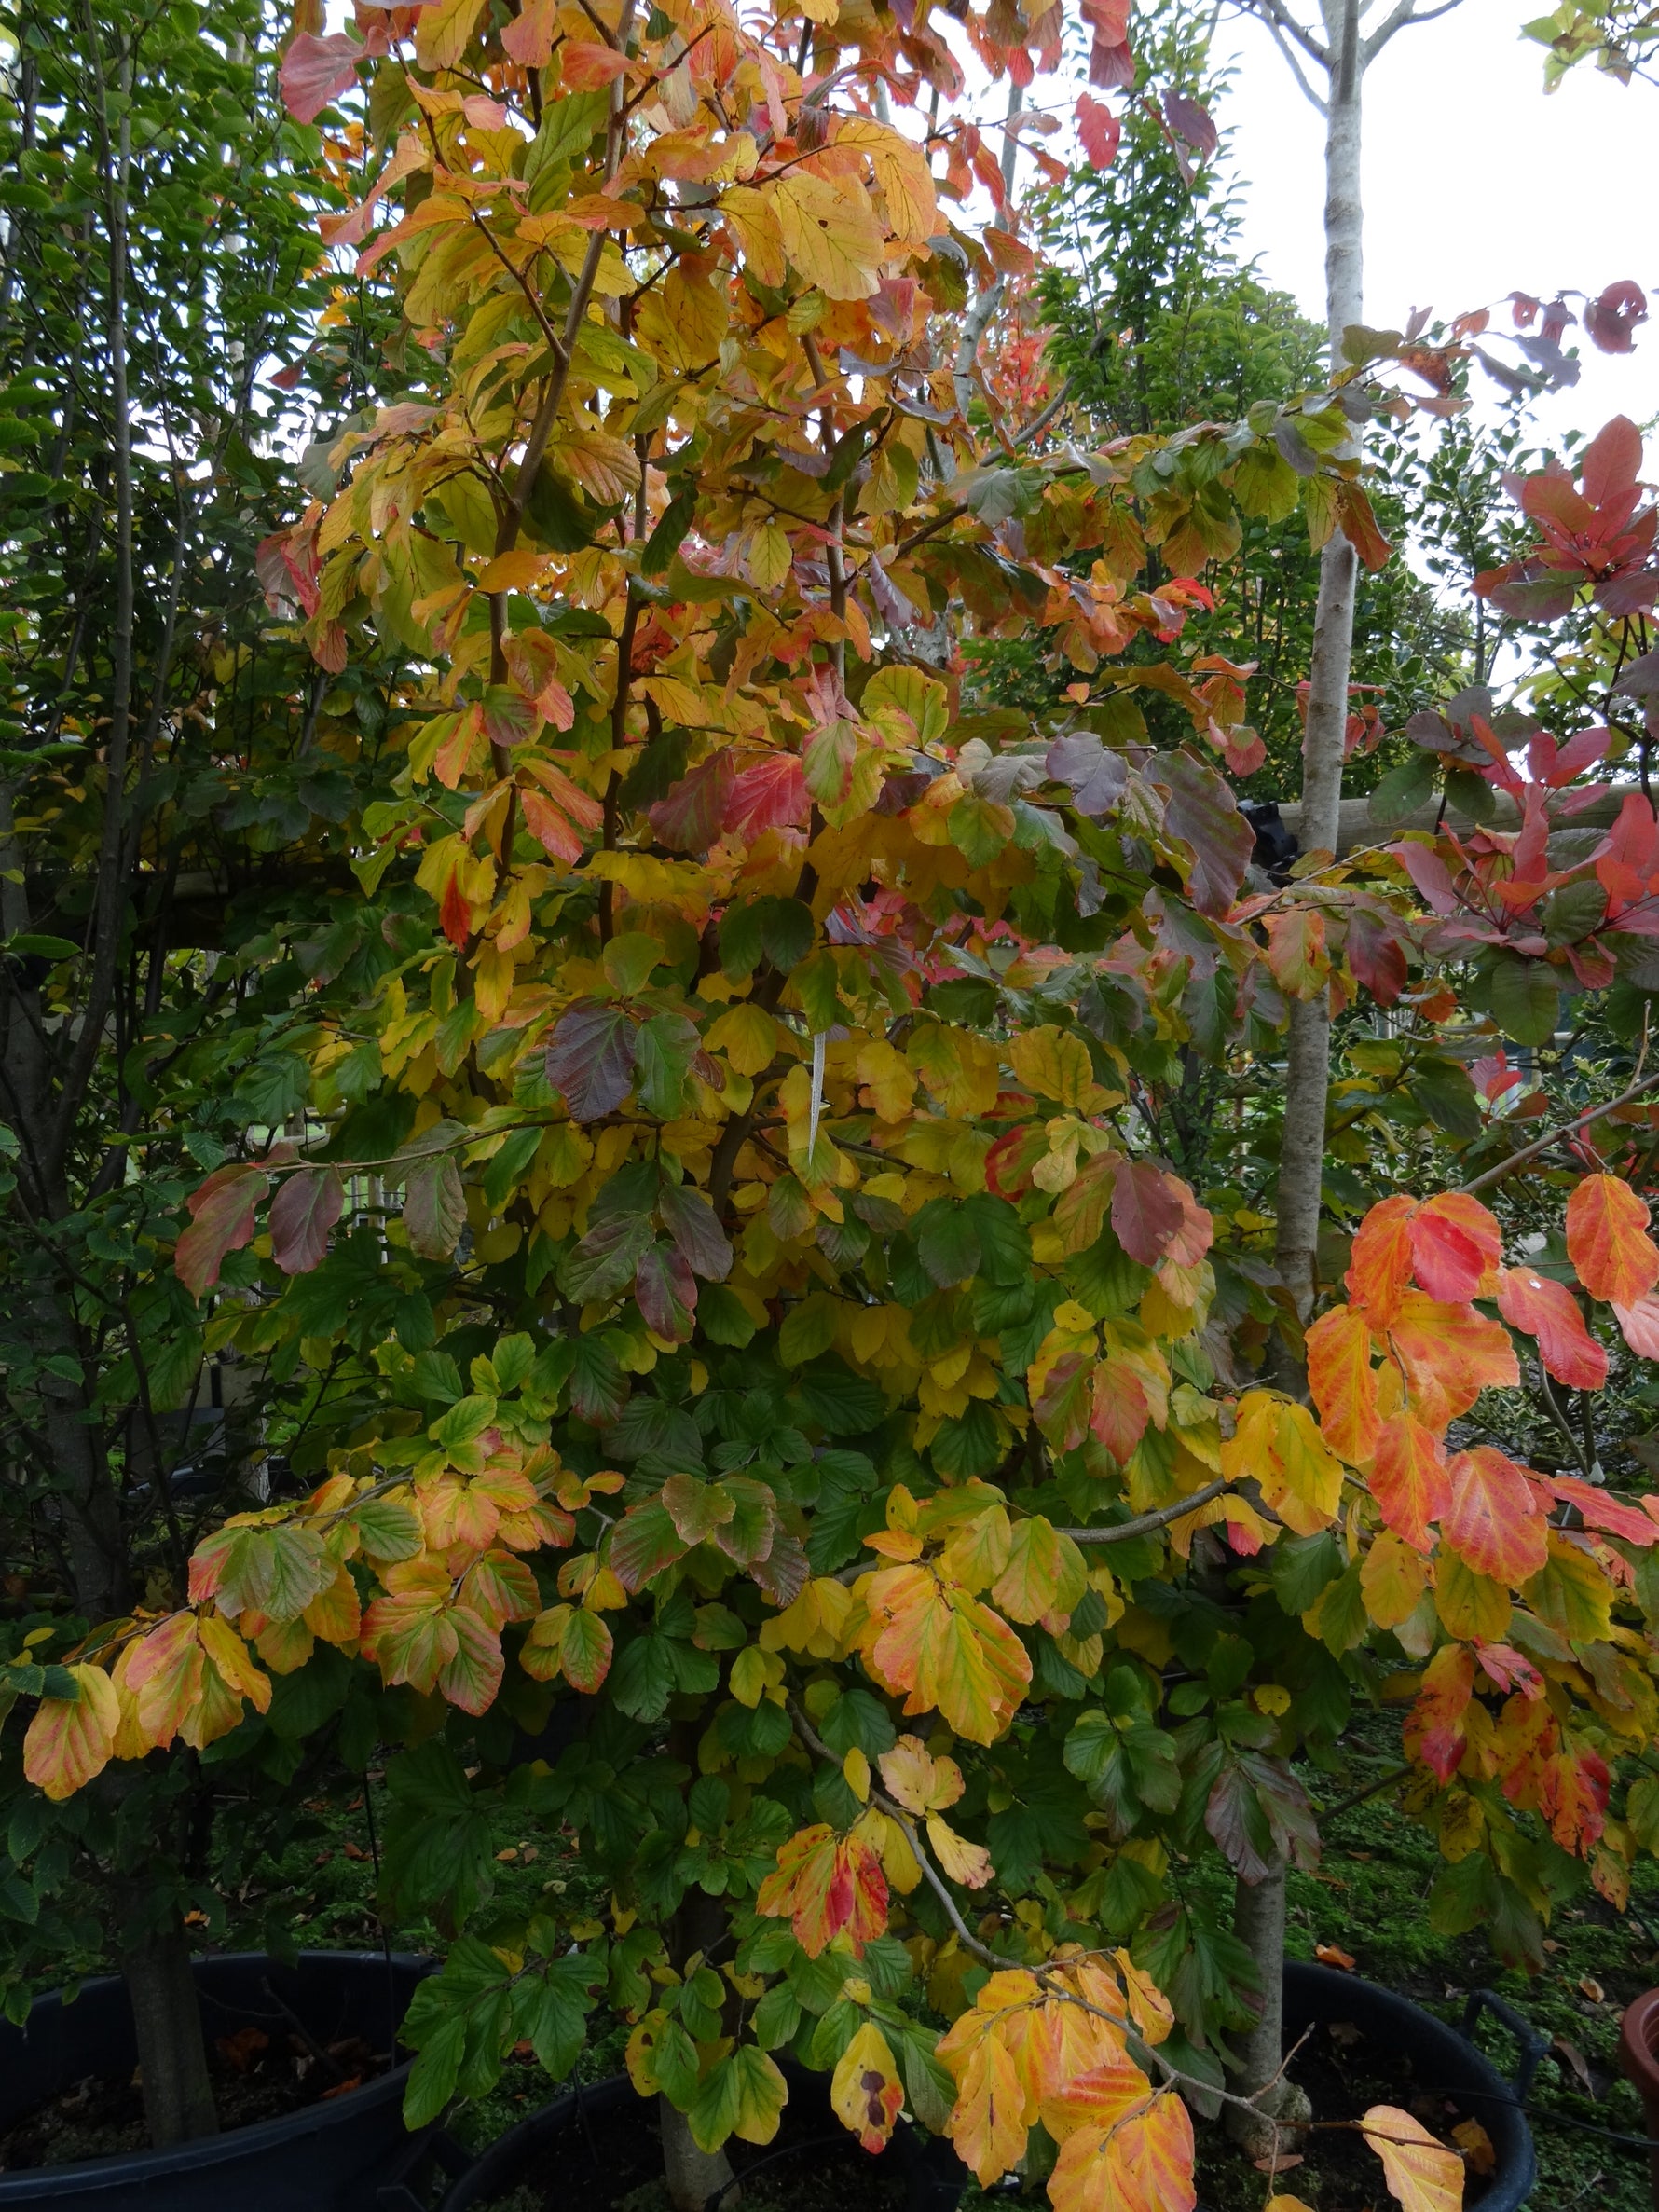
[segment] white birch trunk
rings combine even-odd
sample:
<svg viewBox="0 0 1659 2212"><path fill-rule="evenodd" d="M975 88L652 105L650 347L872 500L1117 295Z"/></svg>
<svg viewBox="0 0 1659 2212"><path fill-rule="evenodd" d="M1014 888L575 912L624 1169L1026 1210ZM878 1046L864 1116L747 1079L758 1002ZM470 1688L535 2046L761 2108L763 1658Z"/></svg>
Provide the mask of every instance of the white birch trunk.
<svg viewBox="0 0 1659 2212"><path fill-rule="evenodd" d="M1317 1242L1330 1057L1329 1007L1323 996L1292 1007L1278 1204L1276 1261L1302 1322L1309 1318L1317 1288ZM1337 529L1323 552L1303 751L1304 769L1299 842L1303 852L1337 849L1357 570L1354 549ZM1363 206L1361 178L1362 60L1359 33L1360 0L1331 0L1326 13L1331 37L1326 148L1325 238L1326 307L1333 372L1342 367L1342 333L1363 316ZM1288 1379L1300 1381L1299 1362Z"/></svg>

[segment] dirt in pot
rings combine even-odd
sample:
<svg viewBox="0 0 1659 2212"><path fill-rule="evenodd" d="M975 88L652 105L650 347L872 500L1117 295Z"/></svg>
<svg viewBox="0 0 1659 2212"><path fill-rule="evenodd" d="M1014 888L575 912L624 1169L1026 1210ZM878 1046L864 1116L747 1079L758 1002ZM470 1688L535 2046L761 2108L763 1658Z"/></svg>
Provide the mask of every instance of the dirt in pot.
<svg viewBox="0 0 1659 2212"><path fill-rule="evenodd" d="M1463 2153L1452 2130L1476 2116L1442 2092L1419 2084L1406 2052L1366 2035L1353 2023L1336 2021L1314 2026L1290 2063L1289 2076L1309 2094L1316 2122L1356 2122L1372 2105L1388 2104L1408 2111L1446 2148ZM1318 2212L1370 2212L1391 2203L1380 2160L1357 2128L1315 2125L1285 2146L1274 2187L1302 2199ZM1202 2212L1260 2212L1266 2188L1266 2173L1227 2139L1220 2121L1196 2125L1198 2197ZM1468 2212L1474 2212L1488 2185L1478 2149L1466 2163L1463 2201Z"/></svg>
<svg viewBox="0 0 1659 2212"><path fill-rule="evenodd" d="M823 2110L813 2112L792 2098L772 2144L759 2148L733 2139L725 2149L741 2188L742 2212L901 2212L910 2200L906 2178L892 2150L876 2159L864 2153L851 2136ZM529 2170L512 2187L479 2208L479 2212L670 2212L654 2107L642 2102L637 2109L581 2116L572 2130L531 2154ZM736 2192L728 2200L736 2212Z"/></svg>
<svg viewBox="0 0 1659 2212"><path fill-rule="evenodd" d="M359 2037L314 2046L282 2027L247 2027L214 2040L210 2049L210 2071L222 2130L228 2131L283 2117L316 2103L347 2094L386 2070L391 2061ZM0 2137L0 2173L144 2151L150 2148L144 2119L140 2075L116 2080L87 2076L15 2121Z"/></svg>

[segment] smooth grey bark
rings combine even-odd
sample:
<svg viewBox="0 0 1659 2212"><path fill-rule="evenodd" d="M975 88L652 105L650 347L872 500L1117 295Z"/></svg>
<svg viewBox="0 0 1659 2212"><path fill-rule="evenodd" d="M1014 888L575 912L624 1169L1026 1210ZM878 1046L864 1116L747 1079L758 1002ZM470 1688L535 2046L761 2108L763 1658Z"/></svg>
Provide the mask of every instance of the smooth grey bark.
<svg viewBox="0 0 1659 2212"><path fill-rule="evenodd" d="M1302 1324L1310 1319L1318 1286L1317 1246L1329 1081L1330 1018L1326 995L1292 1007L1278 1197L1276 1262ZM1343 367L1342 333L1363 318L1362 83L1361 0L1325 0L1330 64L1326 114L1325 261L1327 325L1333 374ZM1303 851L1337 851L1358 566L1354 549L1338 528L1323 549L1304 739L1300 845ZM1287 1363L1287 1380L1300 1383L1299 1363Z"/></svg>
<svg viewBox="0 0 1659 2212"><path fill-rule="evenodd" d="M714 2191L728 2190L734 2181L733 2170L724 2151L706 2152L694 2141L688 2120L662 2095L658 2099L662 2144L669 2197L676 2212L702 2212ZM727 2212L740 2202L739 2192L734 2189L722 2200L721 2212Z"/></svg>
<svg viewBox="0 0 1659 2212"><path fill-rule="evenodd" d="M1236 2093L1255 2098L1258 2121L1235 2106L1227 2108L1227 2123L1229 2134L1257 2156L1274 2146L1274 2136L1308 2121L1311 2111L1305 2093L1279 2074L1282 2061L1282 1980L1286 1915L1286 1862L1282 1860L1256 1884L1237 1883L1232 1932L1248 1949L1260 1979L1261 2010L1252 2027L1238 2040Z"/></svg>

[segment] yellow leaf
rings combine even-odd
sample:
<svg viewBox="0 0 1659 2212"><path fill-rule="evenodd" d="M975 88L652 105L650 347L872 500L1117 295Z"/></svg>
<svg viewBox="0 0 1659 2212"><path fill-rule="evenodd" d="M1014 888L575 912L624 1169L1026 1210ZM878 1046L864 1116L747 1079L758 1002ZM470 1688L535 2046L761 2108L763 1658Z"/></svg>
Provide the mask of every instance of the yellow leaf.
<svg viewBox="0 0 1659 2212"><path fill-rule="evenodd" d="M843 1777L854 1794L862 1804L868 1801L871 1784L871 1770L868 1757L861 1748L855 1745L848 1750L843 1763Z"/></svg>
<svg viewBox="0 0 1659 2212"><path fill-rule="evenodd" d="M906 1734L887 1752L880 1755L878 1762L884 1784L892 1797L909 1812L919 1815L949 1807L961 1797L965 1785L959 1766L951 1758L934 1758L917 1736Z"/></svg>
<svg viewBox="0 0 1659 2212"><path fill-rule="evenodd" d="M1367 1613L1378 1628L1393 1629L1412 1613L1428 1585L1430 1568L1421 1556L1392 1531L1384 1531L1376 1538L1361 1567L1361 1586Z"/></svg>
<svg viewBox="0 0 1659 2212"><path fill-rule="evenodd" d="M775 213L784 252L802 279L832 300L860 300L875 293L885 247L866 197L801 168L787 172L766 188Z"/></svg>
<svg viewBox="0 0 1659 2212"><path fill-rule="evenodd" d="M746 1077L755 1077L770 1065L776 1050L777 1025L772 1015L760 1007L741 1003L729 1008L710 1027L706 1037L709 1050L723 1051L733 1070Z"/></svg>
<svg viewBox="0 0 1659 2212"><path fill-rule="evenodd" d="M486 567L479 579L480 589L491 594L517 590L523 591L539 579L549 564L547 556L524 548L520 548L496 556Z"/></svg>
<svg viewBox="0 0 1659 2212"><path fill-rule="evenodd" d="M916 1079L914 1071L898 1049L883 1037L861 1043L857 1053L857 1071L859 1082L869 1090L871 1106L880 1120L897 1123L909 1112L914 1093Z"/></svg>
<svg viewBox="0 0 1659 2212"><path fill-rule="evenodd" d="M25 1777L54 1802L63 1801L95 1777L107 1764L121 1719L120 1700L109 1675L100 1667L79 1664L68 1668L80 1693L75 1699L42 1697L24 1738L23 1761Z"/></svg>
<svg viewBox="0 0 1659 2212"><path fill-rule="evenodd" d="M723 194L719 208L737 241L749 271L760 283L772 289L781 285L788 270L777 213L768 196L753 186L734 185Z"/></svg>
<svg viewBox="0 0 1659 2212"><path fill-rule="evenodd" d="M970 1889L984 1888L993 1878L994 1870L989 1855L984 1848L961 1837L936 1814L929 1813L925 1823L928 1841L941 1869L949 1879Z"/></svg>
<svg viewBox="0 0 1659 2212"><path fill-rule="evenodd" d="M791 574L793 556L788 535L776 521L769 519L759 528L748 541L744 556L750 580L759 590L769 593L780 589Z"/></svg>
<svg viewBox="0 0 1659 2212"><path fill-rule="evenodd" d="M938 230L938 211L933 181L922 148L895 130L868 117L843 117L836 131L837 146L856 145L869 153L886 204L889 227L896 238L925 243Z"/></svg>
<svg viewBox="0 0 1659 2212"><path fill-rule="evenodd" d="M1049 1024L1018 1035L1009 1047L1009 1061L1020 1082L1041 1096L1067 1107L1086 1107L1095 1088L1091 1060L1082 1039L1074 1033Z"/></svg>
<svg viewBox="0 0 1659 2212"><path fill-rule="evenodd" d="M1438 2142L1412 2114L1396 2107L1378 2105L1366 2109L1360 2125L1367 2142L1382 2160L1387 2185L1405 2212L1458 2212L1462 2201L1463 2162L1459 2155Z"/></svg>
<svg viewBox="0 0 1659 2212"><path fill-rule="evenodd" d="M464 55L482 7L482 0L436 0L436 4L421 9L416 21L416 58L423 69L439 70L455 68Z"/></svg>
<svg viewBox="0 0 1659 2212"><path fill-rule="evenodd" d="M765 1655L756 1646L748 1645L737 1654L730 1670L730 1687L733 1695L740 1703L751 1709L758 1706L766 1685Z"/></svg>
<svg viewBox="0 0 1659 2212"><path fill-rule="evenodd" d="M831 2106L837 2117L858 2139L863 2150L873 2154L885 2149L903 2102L903 2092L890 2047L875 2023L867 2021L856 2033L834 2069L831 2083Z"/></svg>

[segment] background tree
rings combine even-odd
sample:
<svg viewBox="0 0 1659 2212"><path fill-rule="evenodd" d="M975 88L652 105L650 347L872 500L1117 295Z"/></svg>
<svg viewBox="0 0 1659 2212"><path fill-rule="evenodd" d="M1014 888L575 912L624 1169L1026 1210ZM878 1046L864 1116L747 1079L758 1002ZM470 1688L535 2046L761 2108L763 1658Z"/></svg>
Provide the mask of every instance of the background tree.
<svg viewBox="0 0 1659 2212"><path fill-rule="evenodd" d="M305 1101L293 1080L309 974L289 948L312 938L311 971L325 955L329 886L348 882L339 833L377 727L371 671L336 680L268 625L257 542L294 512L282 449L302 419L263 370L293 388L328 295L313 282L316 136L283 117L275 96L275 19L258 7L54 9L31 3L9 10L0 157L8 179L0 305L6 520L0 531L6 656L0 780L0 1369L1 1516L15 1632L132 1616L176 1600L200 1528L269 1486L271 1461L258 1363L225 1369L164 1257L202 1166L286 1129ZM41 1971L68 1971L110 1931L133 1999L147 2116L158 2143L214 2125L181 1918L199 1894L215 1785L183 1748L54 1814L9 1763L10 1842L26 1905L6 1920L5 1996L15 2013ZM323 333L315 367L339 406L340 339Z"/></svg>

